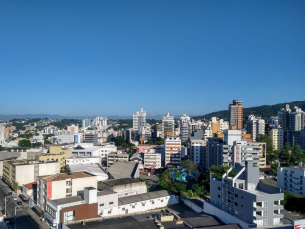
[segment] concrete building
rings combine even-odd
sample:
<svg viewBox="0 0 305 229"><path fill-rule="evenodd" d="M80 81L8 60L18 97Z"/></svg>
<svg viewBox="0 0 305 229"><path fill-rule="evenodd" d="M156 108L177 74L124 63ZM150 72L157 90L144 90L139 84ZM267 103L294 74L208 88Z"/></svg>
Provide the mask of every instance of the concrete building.
<svg viewBox="0 0 305 229"><path fill-rule="evenodd" d="M165 150L165 166L176 166L180 164L181 160L181 140L179 136L169 135L165 137L165 146L164 144Z"/></svg>
<svg viewBox="0 0 305 229"><path fill-rule="evenodd" d="M253 165L252 161L250 160L245 162L245 166L236 162L235 167L235 173L234 177L229 177L228 174L231 169L221 178L213 178L213 174L211 174L210 183L210 201L204 201L204 210L205 212L216 216L225 223L238 223L243 229L254 228L254 227L267 228L273 227L281 225L280 220L284 215L280 213L283 208L280 201L284 199L284 195L278 187L271 186L259 181L259 168Z"/></svg>
<svg viewBox="0 0 305 229"><path fill-rule="evenodd" d="M67 126L67 130L69 134L78 134L79 133L79 129L78 125L76 125L72 124L71 126Z"/></svg>
<svg viewBox="0 0 305 229"><path fill-rule="evenodd" d="M299 108L295 106L293 109L290 109L290 107L287 103L285 109L284 108L278 112L279 121L279 125L283 128L284 131L290 130L288 131L299 131L304 130L305 124L305 112L303 111Z"/></svg>
<svg viewBox="0 0 305 229"><path fill-rule="evenodd" d="M162 159L160 158L163 156L154 149L149 149L144 155L144 168L157 169L161 168L161 163Z"/></svg>
<svg viewBox="0 0 305 229"><path fill-rule="evenodd" d="M8 184L12 185L17 182L19 186L26 184L31 183L37 180L38 176L40 176L54 174L58 173L60 170L60 163L58 162L54 162L42 163L38 161L33 161L27 160L21 159L23 160L7 160L3 161L3 177Z"/></svg>
<svg viewBox="0 0 305 229"><path fill-rule="evenodd" d="M81 134L66 134L62 135L57 135L57 143L60 144L78 143L80 143L81 139Z"/></svg>
<svg viewBox="0 0 305 229"><path fill-rule="evenodd" d="M305 164L301 163L300 162L299 166L284 167L277 168L277 187L280 188L285 191L289 191L296 194L301 196L305 196Z"/></svg>
<svg viewBox="0 0 305 229"><path fill-rule="evenodd" d="M86 120L85 118L82 122L82 127L85 128L92 126L91 125L91 119L86 118Z"/></svg>
<svg viewBox="0 0 305 229"><path fill-rule="evenodd" d="M89 132L91 133L85 133L84 136L84 141L82 142L87 143L93 143L94 146L97 146L98 145L98 141L97 134L93 133Z"/></svg>
<svg viewBox="0 0 305 229"><path fill-rule="evenodd" d="M142 194L147 192L147 187L145 182L144 181L140 181L140 179L128 178L121 178L119 179L114 179L98 182L98 190L101 191L113 191L117 193L119 198L134 195Z"/></svg>
<svg viewBox="0 0 305 229"><path fill-rule="evenodd" d="M97 180L100 181L106 180L109 178L106 171L98 164L88 165L90 164L83 165L77 164L79 165L70 165L70 171L73 173L78 172L82 172L90 174L97 177Z"/></svg>
<svg viewBox="0 0 305 229"><path fill-rule="evenodd" d="M107 117L95 117L97 118L93 119L93 121L91 125L92 125L92 127L99 129L103 129L103 128L108 126L107 123L107 119L108 121Z"/></svg>
<svg viewBox="0 0 305 229"><path fill-rule="evenodd" d="M37 184L37 205L43 210L45 210L47 199L51 200L56 199L83 194L84 187L92 187L97 188L97 177L87 173L79 172L67 174L63 173L58 173L53 175L45 176L39 176Z"/></svg>
<svg viewBox="0 0 305 229"><path fill-rule="evenodd" d="M212 123L211 121L212 127L212 136L208 136L210 137L214 136L217 132L229 129L229 122L227 121L222 120L224 119L219 119L216 117L212 117Z"/></svg>
<svg viewBox="0 0 305 229"><path fill-rule="evenodd" d="M203 168L204 169L206 168L207 160L206 162L207 157L206 152L206 140L201 140L190 138L189 137L187 144L187 150L189 153L190 158L194 163L198 164L198 166Z"/></svg>
<svg viewBox="0 0 305 229"><path fill-rule="evenodd" d="M284 145L284 132L282 128L275 128L270 130L268 135L270 135L268 136L272 139L273 149L275 150L282 149Z"/></svg>
<svg viewBox="0 0 305 229"><path fill-rule="evenodd" d="M37 181L34 181L34 182L22 185L21 188L21 193L22 199L27 200L28 200L28 205L31 207L35 206L37 201Z"/></svg>
<svg viewBox="0 0 305 229"><path fill-rule="evenodd" d="M133 140L138 141L142 132L142 131L146 132L147 125L146 120L146 112L142 110L144 109L142 107L141 110L141 111L135 113L137 114L133 114L133 125L134 137L132 138ZM144 134L144 139L145 137L145 132Z"/></svg>
<svg viewBox="0 0 305 229"><path fill-rule="evenodd" d="M6 146L5 135L5 126L1 124L0 125L0 144L3 148L4 147Z"/></svg>
<svg viewBox="0 0 305 229"><path fill-rule="evenodd" d="M35 157L36 160L39 161L47 162L51 161L55 161L60 163L61 168L65 166L66 164L66 159L71 157L72 155L72 149L70 148L64 148L61 146L50 146L48 153L37 153Z"/></svg>
<svg viewBox="0 0 305 229"><path fill-rule="evenodd" d="M162 136L160 137L165 138L166 138L167 134L168 133L169 133L173 134L174 132L175 123L174 122L174 116L169 116L169 113L167 113L167 116L163 116L162 121Z"/></svg>
<svg viewBox="0 0 305 229"><path fill-rule="evenodd" d="M116 162L128 162L129 158L129 155L127 153L123 153L113 152L114 153L109 153L107 156L107 166L111 166L112 165Z"/></svg>
<svg viewBox="0 0 305 229"><path fill-rule="evenodd" d="M71 157L66 159L66 165L86 165L101 164L101 158L97 156L95 157L89 157L83 156L85 157Z"/></svg>
<svg viewBox="0 0 305 229"><path fill-rule="evenodd" d="M233 126L237 126L235 127L239 130L243 128L243 102L241 101L235 100L234 99L232 104L229 104L229 120L230 128Z"/></svg>
<svg viewBox="0 0 305 229"><path fill-rule="evenodd" d="M190 121L190 117L185 114L182 114L184 115L180 117L180 137L182 142L188 141L187 140L189 136L189 131Z"/></svg>
<svg viewBox="0 0 305 229"><path fill-rule="evenodd" d="M252 140L254 142L258 141L259 134L265 135L265 120L261 119L255 119L257 118L253 115L249 115L247 120L246 123L246 130L248 134L251 134Z"/></svg>

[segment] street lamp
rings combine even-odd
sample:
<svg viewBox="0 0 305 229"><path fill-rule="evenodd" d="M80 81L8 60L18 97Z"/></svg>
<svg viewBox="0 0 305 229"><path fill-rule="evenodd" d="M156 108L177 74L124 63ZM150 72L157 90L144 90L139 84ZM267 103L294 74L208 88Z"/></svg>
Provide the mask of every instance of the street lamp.
<svg viewBox="0 0 305 229"><path fill-rule="evenodd" d="M6 196L5 199L4 203L5 201L5 210L4 214L6 215L6 208L7 204L6 203L6 199L11 197L13 196ZM10 202L9 201L9 203L10 203Z"/></svg>
<svg viewBox="0 0 305 229"><path fill-rule="evenodd" d="M15 216L14 215L15 219L14 222L15 220L14 225L15 223L15 229L16 229L16 220L17 219L16 214L17 210L16 209L22 207L20 206L15 206Z"/></svg>

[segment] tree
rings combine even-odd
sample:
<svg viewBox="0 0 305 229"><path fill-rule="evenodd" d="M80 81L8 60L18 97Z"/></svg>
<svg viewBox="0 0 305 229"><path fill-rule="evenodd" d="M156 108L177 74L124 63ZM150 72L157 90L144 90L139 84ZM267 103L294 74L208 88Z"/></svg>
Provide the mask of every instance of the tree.
<svg viewBox="0 0 305 229"><path fill-rule="evenodd" d="M186 147L187 147L187 141L185 141L180 144Z"/></svg>
<svg viewBox="0 0 305 229"><path fill-rule="evenodd" d="M151 139L148 139L147 143L146 141L146 144L153 145L153 141Z"/></svg>
<svg viewBox="0 0 305 229"><path fill-rule="evenodd" d="M31 143L30 140L24 139L22 141L21 139L18 143L18 146L23 147L31 147Z"/></svg>
<svg viewBox="0 0 305 229"><path fill-rule="evenodd" d="M62 167L60 171L62 173L71 173L71 171L69 165L66 165Z"/></svg>
<svg viewBox="0 0 305 229"><path fill-rule="evenodd" d="M0 151L3 151L7 149L4 147L3 148L1 144L0 146Z"/></svg>
<svg viewBox="0 0 305 229"><path fill-rule="evenodd" d="M189 160L185 160L181 161L180 165L185 169L187 174L190 177L194 177L195 179L195 177L198 172L198 165L192 161L188 159Z"/></svg>
<svg viewBox="0 0 305 229"><path fill-rule="evenodd" d="M48 144L52 144L53 143L48 140L44 140L44 145Z"/></svg>
<svg viewBox="0 0 305 229"><path fill-rule="evenodd" d="M32 147L38 147L42 146L42 143L40 142L36 142L38 143L32 143Z"/></svg>
<svg viewBox="0 0 305 229"><path fill-rule="evenodd" d="M155 145L163 145L164 143L164 139L160 137L157 137L156 142L155 140Z"/></svg>
<svg viewBox="0 0 305 229"><path fill-rule="evenodd" d="M14 191L16 191L18 187L18 182L17 182L13 184L12 187Z"/></svg>

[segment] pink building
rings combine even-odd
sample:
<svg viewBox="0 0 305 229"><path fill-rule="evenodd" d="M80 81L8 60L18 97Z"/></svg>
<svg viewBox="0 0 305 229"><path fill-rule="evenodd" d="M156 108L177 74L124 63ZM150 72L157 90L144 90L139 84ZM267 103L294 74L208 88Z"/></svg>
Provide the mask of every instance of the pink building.
<svg viewBox="0 0 305 229"><path fill-rule="evenodd" d="M141 144L137 146L136 151L137 152L141 152L146 153L148 149L150 149L156 147L157 145L142 144Z"/></svg>

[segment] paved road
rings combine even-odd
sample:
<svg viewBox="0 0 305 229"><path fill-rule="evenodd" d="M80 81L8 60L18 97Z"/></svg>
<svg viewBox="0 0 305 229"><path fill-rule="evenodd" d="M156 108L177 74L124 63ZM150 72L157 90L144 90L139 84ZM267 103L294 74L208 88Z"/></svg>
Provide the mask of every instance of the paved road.
<svg viewBox="0 0 305 229"><path fill-rule="evenodd" d="M9 228L12 229L16 228L17 229L33 229L48 228L47 225L43 225L46 223L40 221L39 217L31 210L26 210L23 205L22 207L17 208L16 221L16 226L15 223L9 225ZM14 192L12 197L6 199L7 207L7 217L12 217L13 214L15 210L15 206L17 206L17 202L22 200L18 199L18 196L16 201L13 200L13 196L16 196L16 195ZM10 189L6 187L6 186L2 180L0 180L0 203L1 209L5 210L4 209L4 198L9 195L7 193L11 191Z"/></svg>

